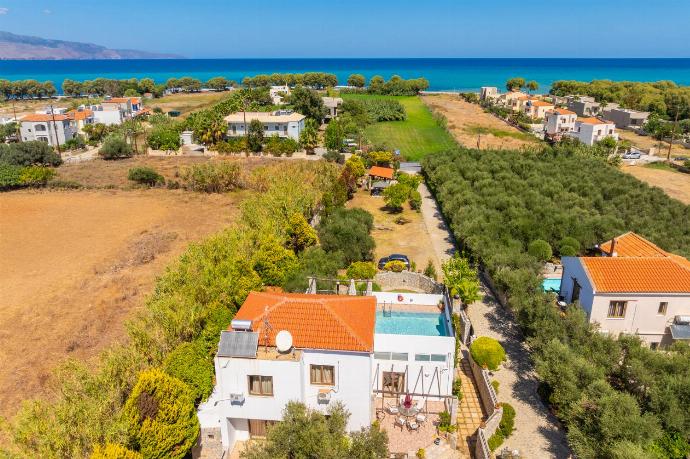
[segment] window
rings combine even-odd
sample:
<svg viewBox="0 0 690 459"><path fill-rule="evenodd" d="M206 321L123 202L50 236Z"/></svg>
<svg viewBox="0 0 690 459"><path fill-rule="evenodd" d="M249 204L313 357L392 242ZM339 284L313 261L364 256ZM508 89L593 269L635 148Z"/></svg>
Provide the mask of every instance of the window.
<svg viewBox="0 0 690 459"><path fill-rule="evenodd" d="M250 438L265 438L268 428L275 425L276 421L268 420L264 420L248 419Z"/></svg>
<svg viewBox="0 0 690 459"><path fill-rule="evenodd" d="M668 302L660 302L659 305L658 310L658 314L661 315L665 315L667 311Z"/></svg>
<svg viewBox="0 0 690 459"><path fill-rule="evenodd" d="M273 380L272 376L248 375L249 385L249 394L253 395L268 396L273 396Z"/></svg>
<svg viewBox="0 0 690 459"><path fill-rule="evenodd" d="M429 362L427 361L436 362L445 362L447 357L443 354L415 354L415 361L420 361Z"/></svg>
<svg viewBox="0 0 690 459"><path fill-rule="evenodd" d="M624 318L627 306L627 301L611 301L609 306L608 317L611 318Z"/></svg>
<svg viewBox="0 0 690 459"><path fill-rule="evenodd" d="M391 353L389 352L375 352L374 354L374 358L376 359L383 360L390 360Z"/></svg>
<svg viewBox="0 0 690 459"><path fill-rule="evenodd" d="M401 372L383 372L383 390L389 392L400 393L405 390L405 373Z"/></svg>
<svg viewBox="0 0 690 459"><path fill-rule="evenodd" d="M580 285L574 277L573 280L573 290L571 299L571 303L576 303L579 299L580 294L581 290L581 286Z"/></svg>
<svg viewBox="0 0 690 459"><path fill-rule="evenodd" d="M40 131L45 131L47 130L45 125L40 124L36 124L38 125L35 125L35 129L37 132Z"/></svg>
<svg viewBox="0 0 690 459"><path fill-rule="evenodd" d="M310 365L310 376L311 384L318 385L334 385L334 366L324 365Z"/></svg>
<svg viewBox="0 0 690 459"><path fill-rule="evenodd" d="M407 361L408 359L408 354L406 353L397 353L393 352L392 354L391 352L391 360L403 361Z"/></svg>

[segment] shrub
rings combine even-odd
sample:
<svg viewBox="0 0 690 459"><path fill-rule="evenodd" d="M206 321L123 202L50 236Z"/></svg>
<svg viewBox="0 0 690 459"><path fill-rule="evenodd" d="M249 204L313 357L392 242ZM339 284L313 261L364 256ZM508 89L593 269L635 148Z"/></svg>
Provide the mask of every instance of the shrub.
<svg viewBox="0 0 690 459"><path fill-rule="evenodd" d="M408 218L402 215L400 215L395 218L394 222L399 225L404 225L410 223L411 223L411 219Z"/></svg>
<svg viewBox="0 0 690 459"><path fill-rule="evenodd" d="M67 140L62 146L67 150L77 150L82 149L86 147L86 143L84 139L79 134L71 139Z"/></svg>
<svg viewBox="0 0 690 459"><path fill-rule="evenodd" d="M565 256L577 256L578 252L578 251L575 247L566 245L565 246L561 246L559 250L560 256L564 257Z"/></svg>
<svg viewBox="0 0 690 459"><path fill-rule="evenodd" d="M43 186L56 175L55 171L51 168L40 166L30 166L22 169L20 176L20 181L22 185L29 186Z"/></svg>
<svg viewBox="0 0 690 459"><path fill-rule="evenodd" d="M312 227L302 213L295 213L288 219L288 232L286 245L296 253L300 252L311 246L315 245L318 241L316 230Z"/></svg>
<svg viewBox="0 0 690 459"><path fill-rule="evenodd" d="M422 203L422 198L420 192L415 189L410 192L409 199L409 204L412 210L420 211Z"/></svg>
<svg viewBox="0 0 690 459"><path fill-rule="evenodd" d="M182 459L189 454L199 434L199 426L193 396L188 386L178 379L170 376L158 369L152 369L141 373L123 408L123 418L127 424L130 436L144 457L161 457Z"/></svg>
<svg viewBox="0 0 690 459"><path fill-rule="evenodd" d="M425 459L426 457L426 453L424 448L419 448L416 453L416 457L419 459Z"/></svg>
<svg viewBox="0 0 690 459"><path fill-rule="evenodd" d="M479 337L473 341L470 347L471 355L475 362L482 367L486 365L491 371L497 370L499 366L506 358L505 350L497 340L489 337Z"/></svg>
<svg viewBox="0 0 690 459"><path fill-rule="evenodd" d="M55 152L51 146L44 142L40 141L30 141L10 144L0 143L0 163L6 163L11 165L22 166L40 165L47 166L58 166L63 163L61 157Z"/></svg>
<svg viewBox="0 0 690 459"><path fill-rule="evenodd" d="M180 131L170 123L163 124L155 125L147 136L146 140L149 147L156 150L177 151L181 146Z"/></svg>
<svg viewBox="0 0 690 459"><path fill-rule="evenodd" d="M163 369L167 374L176 378L182 381L188 385L192 393L193 398L195 405L206 399L210 394L213 387L214 368L213 361L205 348L205 344L200 340L196 340L191 342L186 342L181 344L171 352L163 363Z"/></svg>
<svg viewBox="0 0 690 459"><path fill-rule="evenodd" d="M185 188L189 190L210 193L221 193L235 190L242 187L243 183L242 171L239 164L226 161L212 163L196 164L182 171L181 178Z"/></svg>
<svg viewBox="0 0 690 459"><path fill-rule="evenodd" d="M396 272L398 273L403 271L407 269L407 267L405 263L401 261L397 260L387 262L384 266L384 270L389 271Z"/></svg>
<svg viewBox="0 0 690 459"><path fill-rule="evenodd" d="M528 247L528 253L532 256L536 258L540 261L544 261L550 259L553 255L551 247L549 243L540 239L538 239L531 242Z"/></svg>
<svg viewBox="0 0 690 459"><path fill-rule="evenodd" d="M338 164L344 164L345 162L345 155L337 151L330 150L325 153L321 156L327 161L330 162L334 162Z"/></svg>
<svg viewBox="0 0 690 459"><path fill-rule="evenodd" d="M263 124L259 120L255 119L250 121L247 138L247 143L249 151L254 152L259 152L262 150L262 146L264 138L264 131Z"/></svg>
<svg viewBox="0 0 690 459"><path fill-rule="evenodd" d="M499 388L500 384L499 381L495 380L492 380L491 383L492 386L496 395L500 394L499 393Z"/></svg>
<svg viewBox="0 0 690 459"><path fill-rule="evenodd" d="M403 203L407 200L410 195L411 189L406 185L398 183L391 185L385 189L383 194L385 203L387 207L394 211L401 211L402 209Z"/></svg>
<svg viewBox="0 0 690 459"><path fill-rule="evenodd" d="M490 449L492 451L496 450L504 441L504 438L501 431L497 430L488 440L487 442Z"/></svg>
<svg viewBox="0 0 690 459"><path fill-rule="evenodd" d="M220 154L224 154L239 153L244 152L248 150L246 139L243 137L239 137L237 138L233 138L223 141L216 143L213 149Z"/></svg>
<svg viewBox="0 0 690 459"><path fill-rule="evenodd" d="M110 135L105 140L99 151L99 155L106 160L111 160L131 157L133 154L133 150L123 137L116 135Z"/></svg>
<svg viewBox="0 0 690 459"><path fill-rule="evenodd" d="M683 162L683 166L686 168L690 168L690 160L686 160Z"/></svg>
<svg viewBox="0 0 690 459"><path fill-rule="evenodd" d="M451 416L448 411L444 411L439 414L439 421L438 430L441 432L446 432L451 433L456 430L456 426L451 423Z"/></svg>
<svg viewBox="0 0 690 459"><path fill-rule="evenodd" d="M558 245L559 249L559 251L562 251L563 247L567 247L566 246L574 248L577 251L579 251L581 247L580 242L576 239L572 237L565 237L560 240Z"/></svg>
<svg viewBox="0 0 690 459"><path fill-rule="evenodd" d="M516 413L515 409L511 405L507 403L501 403L502 408L503 412L501 420L499 424L499 427L505 439L511 436L514 429L514 424Z"/></svg>
<svg viewBox="0 0 690 459"><path fill-rule="evenodd" d="M372 279L376 276L377 269L375 264L371 262L353 262L347 269L347 274L348 278L353 279Z"/></svg>
<svg viewBox="0 0 690 459"><path fill-rule="evenodd" d="M324 250L328 252L341 252L344 257L345 263L349 264L356 261L372 260L375 243L370 234L373 227L373 216L364 209L354 209L338 209L323 219L318 228L319 239Z"/></svg>
<svg viewBox="0 0 690 459"><path fill-rule="evenodd" d="M453 381L452 392L452 394L458 398L458 400L462 400L462 382L460 378L458 378Z"/></svg>
<svg viewBox="0 0 690 459"><path fill-rule="evenodd" d="M269 136L267 140L263 149L266 152L271 154L275 156L281 156L283 155L290 156L297 151L299 147L298 143L294 139L288 138L281 138L277 136Z"/></svg>
<svg viewBox="0 0 690 459"><path fill-rule="evenodd" d="M423 274L428 277L434 280L438 279L437 278L437 272L435 266L430 258L424 270Z"/></svg>
<svg viewBox="0 0 690 459"><path fill-rule="evenodd" d="M128 173L128 179L137 183L146 185L151 186L161 185L165 183L164 177L153 169L148 167L137 167L129 170Z"/></svg>
<svg viewBox="0 0 690 459"><path fill-rule="evenodd" d="M61 189L79 189L84 188L82 184L78 182L69 180L52 180L47 183L48 188Z"/></svg>
<svg viewBox="0 0 690 459"><path fill-rule="evenodd" d="M103 446L97 444L90 457L90 459L143 459L143 455L138 452L130 450L119 444L108 443Z"/></svg>
<svg viewBox="0 0 690 459"><path fill-rule="evenodd" d="M21 179L21 175L23 168L20 166L12 165L4 163L0 163L0 190L7 190L18 187L22 185Z"/></svg>

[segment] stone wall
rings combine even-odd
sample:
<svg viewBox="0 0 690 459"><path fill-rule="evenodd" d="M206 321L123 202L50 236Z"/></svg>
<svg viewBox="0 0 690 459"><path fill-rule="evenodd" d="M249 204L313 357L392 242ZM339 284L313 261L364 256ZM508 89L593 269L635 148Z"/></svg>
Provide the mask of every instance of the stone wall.
<svg viewBox="0 0 690 459"><path fill-rule="evenodd" d="M496 394L494 389L490 382L488 371L485 370L478 365L473 359L469 351L467 357L470 363L472 372L479 392L482 404L488 416L490 416L499 408Z"/></svg>
<svg viewBox="0 0 690 459"><path fill-rule="evenodd" d="M391 272L380 272L375 275L374 282L381 286L382 290L387 291L387 290L404 289L413 290L431 294L443 294L443 286L432 279L420 273L408 271L403 271L399 273Z"/></svg>
<svg viewBox="0 0 690 459"><path fill-rule="evenodd" d="M220 427L202 427L200 430L200 434L196 445L192 451L192 457L195 459L222 459L224 451L221 440L221 432Z"/></svg>

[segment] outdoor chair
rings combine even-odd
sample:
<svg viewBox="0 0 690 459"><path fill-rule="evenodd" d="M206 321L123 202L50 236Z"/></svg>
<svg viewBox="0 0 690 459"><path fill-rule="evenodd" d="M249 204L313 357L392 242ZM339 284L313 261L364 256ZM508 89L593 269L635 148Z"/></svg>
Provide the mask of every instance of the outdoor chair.
<svg viewBox="0 0 690 459"><path fill-rule="evenodd" d="M415 419L418 423L423 424L426 422L427 416L423 414L419 413L421 414L417 414Z"/></svg>
<svg viewBox="0 0 690 459"><path fill-rule="evenodd" d="M397 417L399 418L396 418L395 425L400 427L401 429L402 430L406 424L407 423L405 418L401 417Z"/></svg>
<svg viewBox="0 0 690 459"><path fill-rule="evenodd" d="M397 406L389 404L388 403L387 408L388 413L394 415L399 414L399 410Z"/></svg>
<svg viewBox="0 0 690 459"><path fill-rule="evenodd" d="M418 431L419 427L419 424L417 423L418 422L412 421L408 423L408 428L409 430Z"/></svg>

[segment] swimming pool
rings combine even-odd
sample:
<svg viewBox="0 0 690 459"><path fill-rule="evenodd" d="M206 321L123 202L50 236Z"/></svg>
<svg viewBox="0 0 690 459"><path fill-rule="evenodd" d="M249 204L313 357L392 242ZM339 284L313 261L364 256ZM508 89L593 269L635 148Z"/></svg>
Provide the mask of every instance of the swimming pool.
<svg viewBox="0 0 690 459"><path fill-rule="evenodd" d="M376 315L375 333L384 334L413 335L432 336L450 336L446 327L443 314L435 313L399 312L386 312L378 311Z"/></svg>
<svg viewBox="0 0 690 459"><path fill-rule="evenodd" d="M552 292L559 293L561 284L561 279L559 278L547 278L543 280L542 285L542 289L546 292Z"/></svg>

